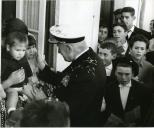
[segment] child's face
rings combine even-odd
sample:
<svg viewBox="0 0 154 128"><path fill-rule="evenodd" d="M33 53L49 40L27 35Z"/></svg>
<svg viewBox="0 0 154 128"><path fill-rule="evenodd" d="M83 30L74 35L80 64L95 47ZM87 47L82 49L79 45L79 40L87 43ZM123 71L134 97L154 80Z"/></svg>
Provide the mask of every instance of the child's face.
<svg viewBox="0 0 154 128"><path fill-rule="evenodd" d="M11 56L16 60L21 60L24 56L27 48L27 44L29 43L25 42L20 42L16 40L14 45L10 47L11 46L7 46L7 49Z"/></svg>
<svg viewBox="0 0 154 128"><path fill-rule="evenodd" d="M131 13L127 12L123 12L122 15L122 19L125 24L126 25L128 30L133 26L133 22L135 18L135 16L132 16Z"/></svg>
<svg viewBox="0 0 154 128"><path fill-rule="evenodd" d="M99 41L103 41L107 38L108 34L108 29L106 28L102 28L102 26L99 30L99 37L98 35Z"/></svg>
<svg viewBox="0 0 154 128"><path fill-rule="evenodd" d="M129 83L132 77L132 71L131 67L127 67L117 66L115 73L116 76L119 83L125 86L125 85Z"/></svg>
<svg viewBox="0 0 154 128"><path fill-rule="evenodd" d="M112 62L112 61L114 58L114 56L111 52L111 50L104 48L106 49L99 48L99 52L98 55L103 61L105 66L109 66Z"/></svg>
<svg viewBox="0 0 154 128"><path fill-rule="evenodd" d="M134 44L132 48L130 50L131 56L138 61L142 59L142 58L146 53L146 43L141 41L138 41L134 42Z"/></svg>
<svg viewBox="0 0 154 128"><path fill-rule="evenodd" d="M126 42L127 31L126 33L124 29L124 28L120 26L115 26L113 29L113 37L116 37L114 38L118 41L116 42L121 42L122 44Z"/></svg>
<svg viewBox="0 0 154 128"><path fill-rule="evenodd" d="M34 58L37 52L37 50L35 46L36 45L31 45L33 46L28 46L27 50L26 51L26 56L29 58Z"/></svg>

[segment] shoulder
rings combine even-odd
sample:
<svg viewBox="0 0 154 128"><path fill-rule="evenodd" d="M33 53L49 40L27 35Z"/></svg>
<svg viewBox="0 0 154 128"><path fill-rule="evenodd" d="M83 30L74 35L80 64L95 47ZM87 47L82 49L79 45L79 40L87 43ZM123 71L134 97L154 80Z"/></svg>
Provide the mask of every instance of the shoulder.
<svg viewBox="0 0 154 128"><path fill-rule="evenodd" d="M105 71L103 63L101 59L97 56L92 49L90 49L85 53L83 54L85 55L83 55L77 60L73 62L71 67L73 71L73 73L74 73L79 76L82 77L94 78L95 76L99 74L99 69L101 73L103 69Z"/></svg>
<svg viewBox="0 0 154 128"><path fill-rule="evenodd" d="M148 38L149 39L151 39L151 35L150 32L147 31L142 29L135 26L134 30L136 33L137 34L142 34Z"/></svg>
<svg viewBox="0 0 154 128"><path fill-rule="evenodd" d="M152 68L153 66L151 63L144 59L142 61L143 67L148 68Z"/></svg>

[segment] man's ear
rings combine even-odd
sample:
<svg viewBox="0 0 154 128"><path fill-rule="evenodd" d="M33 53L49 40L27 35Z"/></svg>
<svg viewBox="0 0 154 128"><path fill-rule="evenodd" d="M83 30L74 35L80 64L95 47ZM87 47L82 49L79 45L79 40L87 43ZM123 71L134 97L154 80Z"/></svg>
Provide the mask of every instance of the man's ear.
<svg viewBox="0 0 154 128"><path fill-rule="evenodd" d="M137 19L136 18L135 14L133 17L133 20Z"/></svg>
<svg viewBox="0 0 154 128"><path fill-rule="evenodd" d="M5 50L10 51L10 47L7 43L6 48L7 49Z"/></svg>
<svg viewBox="0 0 154 128"><path fill-rule="evenodd" d="M70 45L64 45L66 46L66 50L69 55L73 50L73 47Z"/></svg>

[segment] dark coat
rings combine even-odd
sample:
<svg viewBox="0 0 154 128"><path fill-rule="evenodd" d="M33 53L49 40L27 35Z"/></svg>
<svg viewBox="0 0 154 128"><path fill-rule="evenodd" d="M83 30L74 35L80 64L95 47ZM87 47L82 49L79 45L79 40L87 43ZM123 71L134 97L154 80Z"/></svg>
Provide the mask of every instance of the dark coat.
<svg viewBox="0 0 154 128"><path fill-rule="evenodd" d="M130 39L126 39L128 40L128 44L129 42L132 38L134 36L138 34L140 34L144 36L149 40L151 39L151 35L150 32L148 32L135 26L134 30L129 38Z"/></svg>
<svg viewBox="0 0 154 128"><path fill-rule="evenodd" d="M64 101L68 104L70 108L70 112L71 126L98 126L99 116L101 105L102 98L103 94L103 89L105 85L106 77L105 69L103 63L103 62L94 52L91 48L88 51L81 55L81 56L71 63L71 65L66 68L63 72L59 73L55 73L50 70L49 67L46 66L43 71L40 72L39 77L41 79L47 82L52 83L55 87L56 85L55 93L58 98L62 101Z"/></svg>
<svg viewBox="0 0 154 128"><path fill-rule="evenodd" d="M148 52L146 55L146 60L152 64L153 66L154 64L154 51L150 51L152 52Z"/></svg>
<svg viewBox="0 0 154 128"><path fill-rule="evenodd" d="M119 85L117 81L107 86L106 87L106 91L105 98L107 106L107 110L110 116L111 113L115 115L121 119L123 120L132 118L136 119L130 115L127 114L135 109L139 107L141 109L139 109L141 116L141 120L139 122L141 121L142 122L146 114L151 103L151 98L152 98L151 94L152 94L149 89L145 87L140 83L136 81L132 80L132 87L130 89L128 97L127 102L125 109L123 109L120 96L120 90L118 86ZM135 119L134 122L136 121Z"/></svg>

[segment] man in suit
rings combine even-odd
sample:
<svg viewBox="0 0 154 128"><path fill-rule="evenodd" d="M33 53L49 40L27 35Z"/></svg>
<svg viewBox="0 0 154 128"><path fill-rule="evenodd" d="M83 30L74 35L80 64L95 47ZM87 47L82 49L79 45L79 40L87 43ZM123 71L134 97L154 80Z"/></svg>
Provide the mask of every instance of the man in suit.
<svg viewBox="0 0 154 128"><path fill-rule="evenodd" d="M133 25L133 23L136 17L135 16L135 12L134 8L130 7L124 7L121 11L122 15L122 19L124 23L125 23L127 27L127 31L128 35L127 36L127 40L130 41L133 36L137 34L141 34L148 38L150 40L151 39L151 35L150 32L148 32Z"/></svg>
<svg viewBox="0 0 154 128"><path fill-rule="evenodd" d="M85 35L80 33L83 31L79 31L79 28L65 25L56 25L50 28L50 32L54 39L53 40L49 40L50 43L54 43L58 44L59 52L67 62L73 62L62 72L55 72L51 71L49 67L44 63L43 62L41 58L38 58L38 63L41 70L39 74L39 78L47 82L52 84L56 89L54 91L55 94L59 100L64 101L69 105L70 110L70 114L71 126L90 126L99 126L99 117L101 106L103 92L103 88L105 84L106 79L106 75L104 65L102 60L96 55L92 49L87 46L85 40L84 41Z"/></svg>
<svg viewBox="0 0 154 128"><path fill-rule="evenodd" d="M145 115L147 112L149 106L150 106L152 95L151 97L151 92L144 86L140 83L132 79L132 77L137 75L138 73L137 69L135 72L135 63L125 57L118 59L115 71L116 78L117 80L111 83L109 84L111 85L106 86L106 92L105 96L106 104L106 112L107 110L109 116L106 125L107 126L142 126L142 122L144 119ZM112 119L112 123L109 125L109 121L111 121ZM117 119L119 120L119 124L117 123Z"/></svg>

